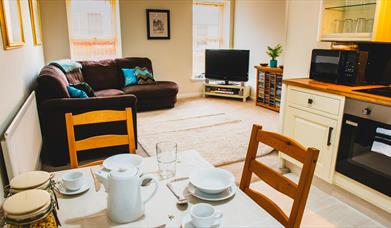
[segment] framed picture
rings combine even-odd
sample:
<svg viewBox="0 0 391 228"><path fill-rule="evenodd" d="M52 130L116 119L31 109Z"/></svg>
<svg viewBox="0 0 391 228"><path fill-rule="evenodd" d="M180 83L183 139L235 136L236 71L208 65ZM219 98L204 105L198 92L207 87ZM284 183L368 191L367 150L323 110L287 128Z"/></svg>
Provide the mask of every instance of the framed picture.
<svg viewBox="0 0 391 228"><path fill-rule="evenodd" d="M42 45L42 38L41 19L39 3L39 0L29 0L29 6L31 22L34 45Z"/></svg>
<svg viewBox="0 0 391 228"><path fill-rule="evenodd" d="M147 9L147 31L148 39L170 39L170 14L169 10Z"/></svg>
<svg viewBox="0 0 391 228"><path fill-rule="evenodd" d="M22 17L20 0L0 0L0 21L3 39L4 49L10 49L20 47L24 45L24 37Z"/></svg>

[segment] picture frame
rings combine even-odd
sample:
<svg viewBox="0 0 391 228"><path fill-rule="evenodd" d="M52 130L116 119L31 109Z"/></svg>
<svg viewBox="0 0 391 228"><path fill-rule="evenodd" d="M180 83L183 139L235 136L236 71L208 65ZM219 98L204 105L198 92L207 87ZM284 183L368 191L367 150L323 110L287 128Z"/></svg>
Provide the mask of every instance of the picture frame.
<svg viewBox="0 0 391 228"><path fill-rule="evenodd" d="M42 35L41 16L40 9L39 0L28 0L29 3L29 7L31 22L32 31L34 44L35 46L39 46L42 45Z"/></svg>
<svg viewBox="0 0 391 228"><path fill-rule="evenodd" d="M24 45L25 41L24 37L23 24L20 0L0 0L0 20L1 30L3 41L4 49L11 49L21 47Z"/></svg>
<svg viewBox="0 0 391 228"><path fill-rule="evenodd" d="M148 9L146 10L147 22L147 35L148 39L170 39L170 11L168 10L156 9Z"/></svg>

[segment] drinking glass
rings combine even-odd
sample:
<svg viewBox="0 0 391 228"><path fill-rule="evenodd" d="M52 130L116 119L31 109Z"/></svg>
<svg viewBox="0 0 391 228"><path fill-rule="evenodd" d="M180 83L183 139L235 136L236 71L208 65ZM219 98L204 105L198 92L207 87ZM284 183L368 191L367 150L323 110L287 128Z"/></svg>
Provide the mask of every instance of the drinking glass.
<svg viewBox="0 0 391 228"><path fill-rule="evenodd" d="M156 154L158 165L159 171L159 175L160 175L162 179L165 179L175 176L176 172L177 150L177 143L173 142L165 141L167 142L160 142L156 144Z"/></svg>
<svg viewBox="0 0 391 228"><path fill-rule="evenodd" d="M374 19L370 18L369 17L366 21L366 29L365 27L366 32L370 32L368 33L372 32L373 28Z"/></svg>
<svg viewBox="0 0 391 228"><path fill-rule="evenodd" d="M343 29L343 33L351 33L353 32L354 24L354 20L352 19L346 19L344 20Z"/></svg>
<svg viewBox="0 0 391 228"><path fill-rule="evenodd" d="M357 20L356 31L357 33L361 33L365 32L366 28L366 19L364 18L358 18Z"/></svg>

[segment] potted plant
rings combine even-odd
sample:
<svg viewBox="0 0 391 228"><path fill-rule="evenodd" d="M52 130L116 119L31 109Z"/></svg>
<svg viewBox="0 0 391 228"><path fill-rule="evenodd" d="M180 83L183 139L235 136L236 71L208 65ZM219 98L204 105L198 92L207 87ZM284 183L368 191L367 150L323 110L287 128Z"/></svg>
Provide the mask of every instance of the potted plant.
<svg viewBox="0 0 391 228"><path fill-rule="evenodd" d="M276 58L280 56L283 50L281 44L278 44L273 48L269 46L267 48L266 54L270 56L272 59L270 61L270 67L277 67L277 62Z"/></svg>

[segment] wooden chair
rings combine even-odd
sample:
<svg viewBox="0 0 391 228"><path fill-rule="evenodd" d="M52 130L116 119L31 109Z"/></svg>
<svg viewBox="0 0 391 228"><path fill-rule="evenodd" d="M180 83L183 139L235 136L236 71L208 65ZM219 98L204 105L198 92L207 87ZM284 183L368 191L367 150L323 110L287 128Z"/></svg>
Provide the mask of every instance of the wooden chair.
<svg viewBox="0 0 391 228"><path fill-rule="evenodd" d="M132 109L127 107L125 111L106 110L92 111L76 115L72 115L72 113L66 113L65 115L68 144L70 163L71 168L75 168L101 164L102 160L93 162L79 166L78 161L77 154L79 151L114 146L129 145L129 153L135 153L135 139L133 125ZM75 135L74 126L110 122L114 122L116 121L126 121L127 129L127 135L101 135L88 138L77 141L75 139Z"/></svg>
<svg viewBox="0 0 391 228"><path fill-rule="evenodd" d="M305 149L301 144L291 139L276 133L263 131L261 126L257 125L253 125L251 136L240 185L240 189L243 191L277 220L285 227L299 227L301 222L313 176L319 152L319 150L314 148ZM286 177L261 163L256 160L256 156L259 142L263 143L272 147L279 151L288 155L297 160L303 164L298 185ZM273 188L293 199L293 205L289 217L287 216L277 204L263 194L250 188L250 184L252 172Z"/></svg>

